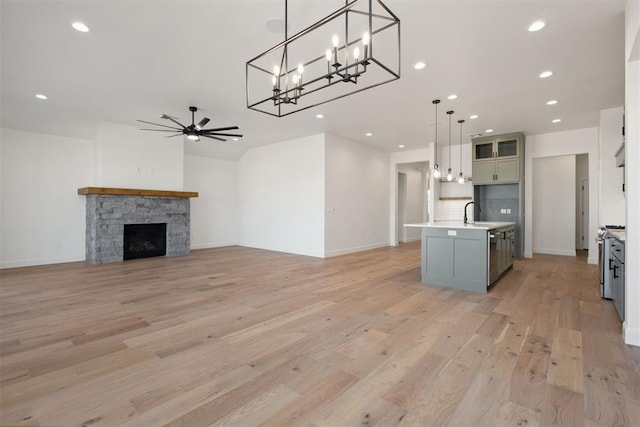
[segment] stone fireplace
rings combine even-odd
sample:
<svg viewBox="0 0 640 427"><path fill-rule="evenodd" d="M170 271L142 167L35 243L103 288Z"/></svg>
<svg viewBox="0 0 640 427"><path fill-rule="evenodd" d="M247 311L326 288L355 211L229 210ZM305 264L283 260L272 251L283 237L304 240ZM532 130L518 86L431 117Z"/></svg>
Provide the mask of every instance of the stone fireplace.
<svg viewBox="0 0 640 427"><path fill-rule="evenodd" d="M108 188L96 187L78 188L78 194L86 196L86 261L93 264L107 263L148 256L181 256L188 255L190 251L190 197L197 197L198 193L190 192ZM147 224L162 224L166 232L163 251L156 250L143 256L125 256L125 226L129 227L133 225L143 226ZM126 244L134 249L144 246L156 246L157 238L152 241L139 241L132 244L129 237Z"/></svg>

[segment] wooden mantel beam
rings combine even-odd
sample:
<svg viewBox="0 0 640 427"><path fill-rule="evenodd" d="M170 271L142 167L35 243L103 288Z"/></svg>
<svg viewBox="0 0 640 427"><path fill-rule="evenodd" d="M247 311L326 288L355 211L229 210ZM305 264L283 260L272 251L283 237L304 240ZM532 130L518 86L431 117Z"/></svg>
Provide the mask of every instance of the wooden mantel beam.
<svg viewBox="0 0 640 427"><path fill-rule="evenodd" d="M187 198L195 198L199 196L198 192L173 191L169 190L159 190L137 189L116 188L94 187L84 187L78 189L77 194L80 195L106 195L129 196L143 196L164 197Z"/></svg>

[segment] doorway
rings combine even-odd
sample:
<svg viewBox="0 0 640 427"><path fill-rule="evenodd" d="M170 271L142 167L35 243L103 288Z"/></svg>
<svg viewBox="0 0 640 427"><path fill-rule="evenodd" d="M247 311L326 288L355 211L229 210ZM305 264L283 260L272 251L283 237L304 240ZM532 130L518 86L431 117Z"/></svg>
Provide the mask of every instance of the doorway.
<svg viewBox="0 0 640 427"><path fill-rule="evenodd" d="M397 227L397 234L399 242L406 242L406 227L403 226L406 222L406 203L407 205L406 195L407 177L406 173L398 172L398 204Z"/></svg>
<svg viewBox="0 0 640 427"><path fill-rule="evenodd" d="M576 210L575 214L576 220L576 241L575 248L578 250L588 250L589 243L588 239L589 233L589 181L588 154L578 154L576 157L576 175L575 179L576 185Z"/></svg>
<svg viewBox="0 0 640 427"><path fill-rule="evenodd" d="M414 163L397 164L397 192L396 215L396 237L398 242L408 242L415 241L420 239L421 231L419 228L414 228L404 227L404 224L428 222L429 215L428 204L429 197L428 172L428 162L414 162Z"/></svg>

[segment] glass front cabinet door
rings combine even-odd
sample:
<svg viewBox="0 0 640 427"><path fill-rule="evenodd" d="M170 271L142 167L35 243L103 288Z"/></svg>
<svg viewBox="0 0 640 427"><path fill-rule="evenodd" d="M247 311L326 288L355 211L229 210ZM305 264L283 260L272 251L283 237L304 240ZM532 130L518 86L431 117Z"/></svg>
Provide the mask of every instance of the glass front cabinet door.
<svg viewBox="0 0 640 427"><path fill-rule="evenodd" d="M490 159L494 157L494 141L478 143L474 143L474 160L483 160Z"/></svg>
<svg viewBox="0 0 640 427"><path fill-rule="evenodd" d="M496 157L500 158L511 157L518 157L519 153L518 152L518 139L510 139L508 140L500 140L496 141L496 148L495 146L496 153Z"/></svg>

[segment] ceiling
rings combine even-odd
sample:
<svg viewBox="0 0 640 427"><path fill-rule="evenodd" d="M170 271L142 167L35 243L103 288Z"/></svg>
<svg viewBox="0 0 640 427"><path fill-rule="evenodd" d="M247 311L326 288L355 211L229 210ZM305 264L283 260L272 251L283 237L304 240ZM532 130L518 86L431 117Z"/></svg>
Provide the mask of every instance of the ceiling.
<svg viewBox="0 0 640 427"><path fill-rule="evenodd" d="M55 1L1 0L1 126L88 139L96 138L103 120L140 128L136 119L161 122L160 114L168 114L190 123L189 105L200 107L195 118L210 117L209 127L238 125L244 137L241 141L185 143L185 152L237 160L249 147L326 132L389 151L422 148L434 139L433 99L442 99L438 120L439 143L447 144L447 110L454 110L454 143L459 142L456 120L465 118L464 137L491 129L496 133L522 131L527 135L598 126L599 111L624 104L624 0L538 0L466 1L444 0L388 0L384 3L400 18L402 37L400 80L280 119L246 109L245 91L245 62L283 40L283 34L267 30L267 20L284 17L284 0L193 1L183 0ZM290 0L289 5L289 34L297 32L345 4L338 0ZM548 24L535 34L527 31L528 24L540 18ZM70 26L76 20L89 25L90 33L79 33ZM545 69L555 73L547 80L537 77ZM412 67L420 59L428 64L419 72ZM48 100L35 99L36 92L48 95ZM458 94L457 100L446 100L449 94ZM559 100L555 106L545 105L551 99Z"/></svg>

